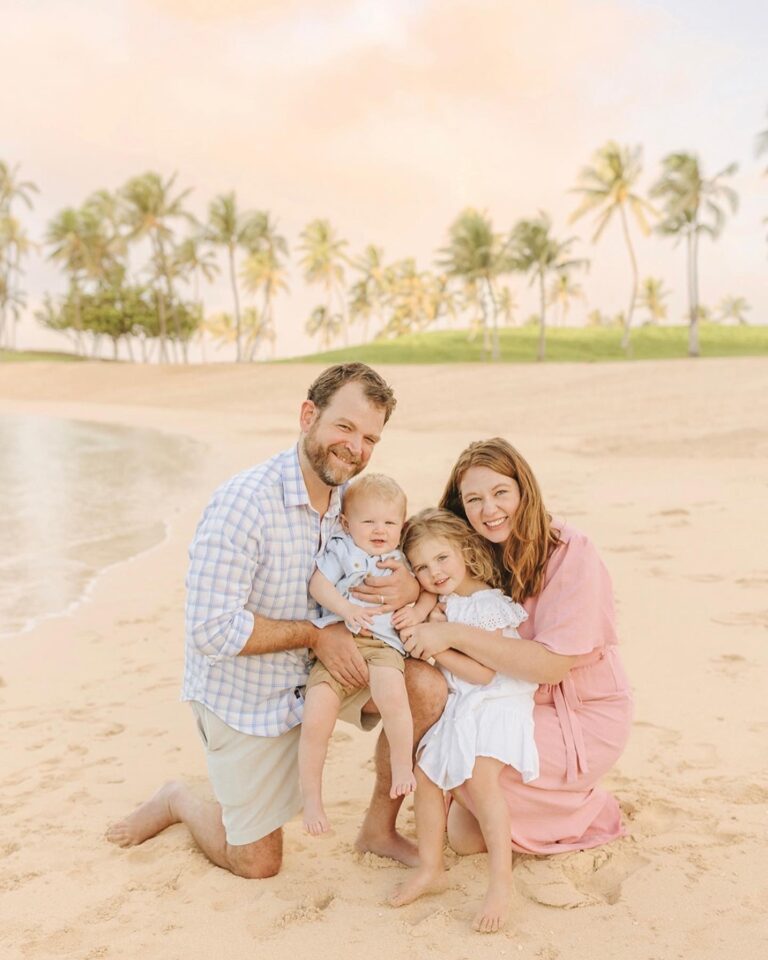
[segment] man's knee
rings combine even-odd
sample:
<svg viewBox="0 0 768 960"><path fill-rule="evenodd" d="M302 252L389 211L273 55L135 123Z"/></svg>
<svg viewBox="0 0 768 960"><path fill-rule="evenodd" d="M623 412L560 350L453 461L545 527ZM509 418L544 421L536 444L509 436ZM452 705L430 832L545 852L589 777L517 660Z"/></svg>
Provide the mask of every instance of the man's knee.
<svg viewBox="0 0 768 960"><path fill-rule="evenodd" d="M236 846L227 845L227 858L231 872L240 877L247 879L265 879L276 875L280 870L282 863L282 829L278 829L264 838L254 843Z"/></svg>
<svg viewBox="0 0 768 960"><path fill-rule="evenodd" d="M428 715L441 713L446 701L448 692L447 683L443 675L438 669L427 662L409 658L405 664L405 679L409 700L412 707L419 707L423 713Z"/></svg>

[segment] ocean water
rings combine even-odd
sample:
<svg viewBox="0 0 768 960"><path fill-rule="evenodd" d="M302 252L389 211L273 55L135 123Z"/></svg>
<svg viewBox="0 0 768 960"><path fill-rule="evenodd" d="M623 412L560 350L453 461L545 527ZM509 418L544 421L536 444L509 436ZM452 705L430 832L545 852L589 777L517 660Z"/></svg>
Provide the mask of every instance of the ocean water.
<svg viewBox="0 0 768 960"><path fill-rule="evenodd" d="M0 416L0 637L10 637L32 627L38 620L66 611L81 600L100 571L148 549L165 540L167 524L201 456L202 446L193 441L148 430L32 416Z"/></svg>

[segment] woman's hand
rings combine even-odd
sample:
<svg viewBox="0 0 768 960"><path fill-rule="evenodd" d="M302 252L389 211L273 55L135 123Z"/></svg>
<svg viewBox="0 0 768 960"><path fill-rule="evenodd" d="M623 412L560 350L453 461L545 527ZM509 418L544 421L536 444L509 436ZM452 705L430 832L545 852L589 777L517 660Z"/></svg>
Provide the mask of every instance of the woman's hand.
<svg viewBox="0 0 768 960"><path fill-rule="evenodd" d="M400 632L400 637L405 649L412 657L424 660L434 657L451 648L450 638L452 625L447 623L433 623L429 622L408 627Z"/></svg>
<svg viewBox="0 0 768 960"><path fill-rule="evenodd" d="M391 575L379 577L367 577L363 583L349 591L352 595L368 604L379 604L378 614L389 613L416 601L420 592L418 583L402 562L395 560L379 561L378 566L383 569L388 569L392 571Z"/></svg>

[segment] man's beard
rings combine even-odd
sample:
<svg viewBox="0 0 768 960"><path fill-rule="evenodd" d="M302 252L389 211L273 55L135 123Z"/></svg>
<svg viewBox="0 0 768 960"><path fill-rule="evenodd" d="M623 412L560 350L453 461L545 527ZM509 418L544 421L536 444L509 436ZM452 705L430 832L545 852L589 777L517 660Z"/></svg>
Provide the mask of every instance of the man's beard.
<svg viewBox="0 0 768 960"><path fill-rule="evenodd" d="M314 430L310 429L303 439L303 449L308 462L318 477L327 485L332 487L339 486L358 474L363 468L363 464L360 458L350 453L343 444L334 444L328 447L324 447L315 440Z"/></svg>

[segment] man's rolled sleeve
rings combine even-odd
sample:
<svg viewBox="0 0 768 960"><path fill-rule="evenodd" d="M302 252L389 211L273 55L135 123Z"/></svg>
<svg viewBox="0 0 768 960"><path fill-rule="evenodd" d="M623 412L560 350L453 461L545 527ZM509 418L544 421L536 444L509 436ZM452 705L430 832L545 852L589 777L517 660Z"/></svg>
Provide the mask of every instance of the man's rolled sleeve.
<svg viewBox="0 0 768 960"><path fill-rule="evenodd" d="M242 498L235 496L222 503L213 503L203 518L190 548L190 564L187 579L187 606L186 610L187 632L198 651L213 661L238 655L253 632L254 616L246 607L250 597L261 554L260 518L252 504L242 502Z"/></svg>

